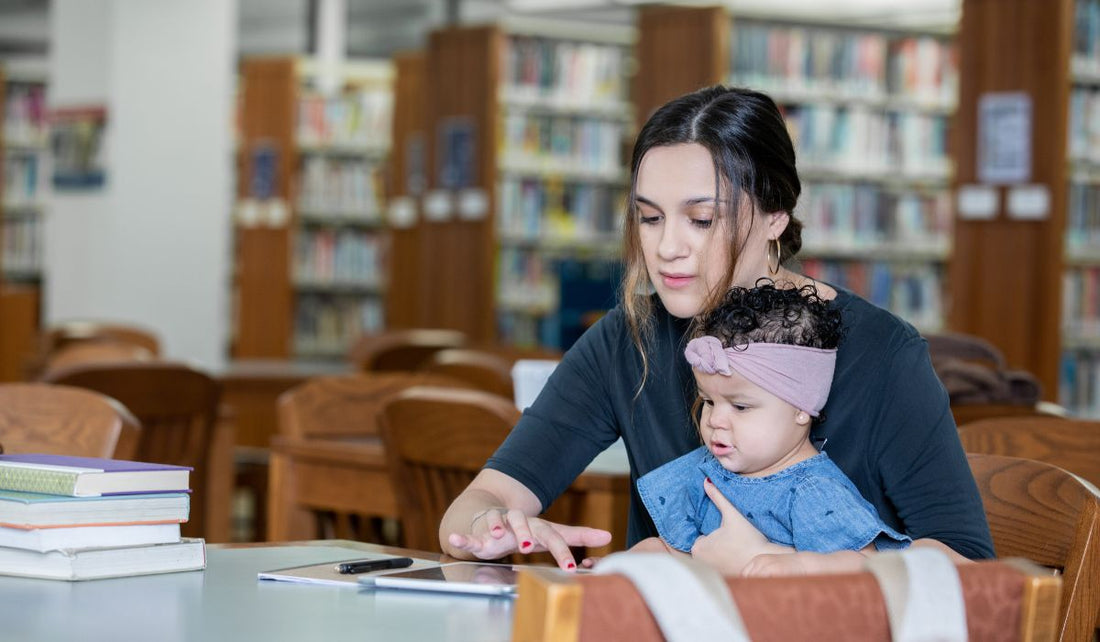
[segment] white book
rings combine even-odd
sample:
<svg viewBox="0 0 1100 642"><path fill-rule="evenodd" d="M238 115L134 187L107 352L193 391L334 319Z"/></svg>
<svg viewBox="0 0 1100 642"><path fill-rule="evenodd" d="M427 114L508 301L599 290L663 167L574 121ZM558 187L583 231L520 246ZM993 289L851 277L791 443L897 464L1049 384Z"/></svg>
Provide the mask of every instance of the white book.
<svg viewBox="0 0 1100 642"><path fill-rule="evenodd" d="M0 527L0 547L9 547L42 552L54 550L99 547L112 547L133 546L177 542L180 538L180 523L175 523L157 524L111 525L23 529Z"/></svg>
<svg viewBox="0 0 1100 642"><path fill-rule="evenodd" d="M0 575L7 575L47 579L56 579L72 581L141 575L205 569L206 564L204 539L185 539L172 543L127 547L68 549L43 553L13 548L0 548Z"/></svg>

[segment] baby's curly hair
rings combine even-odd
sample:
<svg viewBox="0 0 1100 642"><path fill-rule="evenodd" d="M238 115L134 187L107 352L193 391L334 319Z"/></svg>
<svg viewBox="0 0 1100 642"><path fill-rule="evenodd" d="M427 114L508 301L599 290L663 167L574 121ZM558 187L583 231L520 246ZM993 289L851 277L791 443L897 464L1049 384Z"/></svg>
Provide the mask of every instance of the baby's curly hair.
<svg viewBox="0 0 1100 642"><path fill-rule="evenodd" d="M815 286L811 284L798 288L778 288L772 279L761 278L753 288L735 287L729 290L715 308L697 318L693 333L694 337L710 335L719 339L725 348L744 344L765 342L828 349L836 348L843 337L841 313L821 299Z"/></svg>

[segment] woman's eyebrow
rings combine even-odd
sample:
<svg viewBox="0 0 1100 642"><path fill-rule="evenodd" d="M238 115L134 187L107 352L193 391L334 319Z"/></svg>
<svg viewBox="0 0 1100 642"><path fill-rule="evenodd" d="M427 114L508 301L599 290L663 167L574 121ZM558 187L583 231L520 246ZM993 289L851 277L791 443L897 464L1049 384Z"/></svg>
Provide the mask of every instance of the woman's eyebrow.
<svg viewBox="0 0 1100 642"><path fill-rule="evenodd" d="M727 203L727 199L716 198L713 196L700 196L682 200L682 205L687 207L703 204L714 204L718 205ZM656 203L641 195L635 195L635 201L639 203L652 207L656 209L661 209Z"/></svg>

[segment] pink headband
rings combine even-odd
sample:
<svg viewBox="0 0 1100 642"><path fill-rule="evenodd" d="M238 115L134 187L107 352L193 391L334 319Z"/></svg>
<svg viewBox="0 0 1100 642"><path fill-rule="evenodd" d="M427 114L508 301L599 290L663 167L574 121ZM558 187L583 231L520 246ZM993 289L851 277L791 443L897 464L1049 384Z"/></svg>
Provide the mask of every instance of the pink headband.
<svg viewBox="0 0 1100 642"><path fill-rule="evenodd" d="M690 340L685 350L685 356L692 367L700 373L730 375L734 370L756 385L814 417L818 416L827 399L835 369L836 349L824 349L773 343L752 343L724 349L719 338L707 335Z"/></svg>

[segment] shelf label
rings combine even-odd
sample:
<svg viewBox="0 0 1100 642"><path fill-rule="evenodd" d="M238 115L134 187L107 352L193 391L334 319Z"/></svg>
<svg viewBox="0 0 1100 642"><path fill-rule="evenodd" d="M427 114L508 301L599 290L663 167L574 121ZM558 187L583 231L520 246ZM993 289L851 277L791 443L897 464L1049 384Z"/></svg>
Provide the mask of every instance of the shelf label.
<svg viewBox="0 0 1100 642"><path fill-rule="evenodd" d="M1009 190L1007 198L1007 212L1009 217L1016 220L1029 221L1040 221L1049 218L1051 195L1047 186L1040 184L1033 184L1013 187Z"/></svg>
<svg viewBox="0 0 1100 642"><path fill-rule="evenodd" d="M451 193L447 190L432 190L425 195L423 207L425 220L429 222L445 222L450 220L452 215L453 206Z"/></svg>
<svg viewBox="0 0 1100 642"><path fill-rule="evenodd" d="M460 220L469 221L475 221L484 220L488 214L489 204L489 200L485 190L478 188L460 190L458 194L458 216Z"/></svg>
<svg viewBox="0 0 1100 642"><path fill-rule="evenodd" d="M417 220L416 202L412 197L406 196L390 198L387 208L387 216L391 227L395 229L407 229L415 227Z"/></svg>
<svg viewBox="0 0 1100 642"><path fill-rule="evenodd" d="M998 207L998 195L997 188L991 186L971 184L959 186L956 197L958 216L960 220L978 221L995 219Z"/></svg>
<svg viewBox="0 0 1100 642"><path fill-rule="evenodd" d="M991 92L981 96L979 100L977 171L979 180L984 183L1025 183L1031 179L1031 154L1032 104L1030 95L1024 92Z"/></svg>

